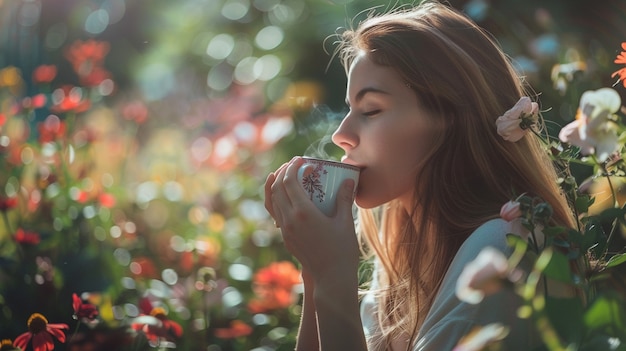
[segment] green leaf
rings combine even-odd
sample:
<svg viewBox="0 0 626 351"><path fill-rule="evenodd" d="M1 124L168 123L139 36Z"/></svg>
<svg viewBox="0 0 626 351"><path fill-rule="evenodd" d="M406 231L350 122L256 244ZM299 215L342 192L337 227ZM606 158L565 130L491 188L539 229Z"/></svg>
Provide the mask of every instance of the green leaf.
<svg viewBox="0 0 626 351"><path fill-rule="evenodd" d="M601 219L601 220L610 222L611 221L617 218L623 219L624 215L626 214L626 210L621 208L611 207L602 211L599 215Z"/></svg>
<svg viewBox="0 0 626 351"><path fill-rule="evenodd" d="M604 330L608 333L623 333L626 329L626 324L623 307L615 297L609 296L602 296L595 300L586 312L584 316L584 322L588 328L598 330Z"/></svg>
<svg viewBox="0 0 626 351"><path fill-rule="evenodd" d="M517 234L509 233L506 236L506 240L508 245L516 249L521 248L519 249L524 248L524 251L528 245L528 242Z"/></svg>
<svg viewBox="0 0 626 351"><path fill-rule="evenodd" d="M591 198L587 195L581 195L577 197L576 196L574 207L575 205L575 209L580 213L583 213L588 212L589 206L593 203L593 199Z"/></svg>
<svg viewBox="0 0 626 351"><path fill-rule="evenodd" d="M560 337L570 343L574 342L579 344L584 328L583 320L584 310L582 302L579 298L558 298L548 296L546 299L546 311L552 323Z"/></svg>
<svg viewBox="0 0 626 351"><path fill-rule="evenodd" d="M572 283L572 276L569 263L567 256L557 251L554 251L551 247L543 251L537 260L535 267L546 275L546 277L559 281L568 283Z"/></svg>
<svg viewBox="0 0 626 351"><path fill-rule="evenodd" d="M557 226L551 226L553 227L548 227L543 229L542 231L546 237L556 236L557 235L565 232L566 230L566 228L565 227Z"/></svg>
<svg viewBox="0 0 626 351"><path fill-rule="evenodd" d="M608 261L606 265L606 267L612 267L617 266L626 262L626 253L621 253L623 254L618 254L611 257Z"/></svg>

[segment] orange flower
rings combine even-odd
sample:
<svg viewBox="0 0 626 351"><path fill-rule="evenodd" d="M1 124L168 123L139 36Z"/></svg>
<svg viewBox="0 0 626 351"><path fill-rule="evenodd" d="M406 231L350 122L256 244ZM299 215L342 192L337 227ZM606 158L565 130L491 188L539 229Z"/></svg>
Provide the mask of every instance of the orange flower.
<svg viewBox="0 0 626 351"><path fill-rule="evenodd" d="M293 287L301 282L300 273L293 263L286 261L272 263L266 267L261 269L254 275L253 288L256 298L249 301L248 308L254 313L259 313L277 309L286 308L293 304L296 296L293 292Z"/></svg>
<svg viewBox="0 0 626 351"><path fill-rule="evenodd" d="M24 350L26 350L32 339L32 351L50 351L54 349L54 337L64 344L66 337L62 329L69 329L68 324L49 324L47 319L42 315L38 313L33 313L27 321L27 324L29 331L18 336L14 341L14 345Z"/></svg>
<svg viewBox="0 0 626 351"><path fill-rule="evenodd" d="M34 69L32 76L33 83L48 83L52 81L56 77L57 71L57 67L54 65L41 65Z"/></svg>
<svg viewBox="0 0 626 351"><path fill-rule="evenodd" d="M624 67L612 73L611 77L615 77L616 76L618 77L618 81L622 81L622 83L626 89L626 67ZM626 65L626 41L621 44L623 51L615 58L614 63L618 64L622 64Z"/></svg>
<svg viewBox="0 0 626 351"><path fill-rule="evenodd" d="M0 351L21 351L21 349L17 348L10 339L4 339L0 341Z"/></svg>
<svg viewBox="0 0 626 351"><path fill-rule="evenodd" d="M230 327L226 328L216 328L214 332L215 336L222 339L232 339L249 335L252 331L252 327L251 327L244 322L240 320L235 320L230 323Z"/></svg>

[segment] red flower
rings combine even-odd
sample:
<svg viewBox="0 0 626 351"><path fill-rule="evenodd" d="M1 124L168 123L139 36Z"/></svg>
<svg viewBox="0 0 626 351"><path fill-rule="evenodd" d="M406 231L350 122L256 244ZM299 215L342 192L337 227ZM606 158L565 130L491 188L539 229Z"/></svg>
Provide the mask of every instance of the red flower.
<svg viewBox="0 0 626 351"><path fill-rule="evenodd" d="M48 83L52 81L56 77L57 71L57 67L54 65L41 65L34 69L32 76L33 83Z"/></svg>
<svg viewBox="0 0 626 351"><path fill-rule="evenodd" d="M31 97L27 97L22 100L22 105L23 107L28 109L32 108L33 109L37 109L43 107L46 103L47 99L45 95L43 94L37 94Z"/></svg>
<svg viewBox="0 0 626 351"><path fill-rule="evenodd" d="M51 142L61 138L65 135L66 127L65 123L60 120L56 115L49 115L43 122L38 124L39 136L39 140L41 144Z"/></svg>
<svg viewBox="0 0 626 351"><path fill-rule="evenodd" d="M626 41L621 44L623 51L615 58L614 63L618 64L622 64L626 65ZM621 81L625 88L626 88L626 67L624 67L612 73L611 77L619 76L618 77L618 81L622 80Z"/></svg>
<svg viewBox="0 0 626 351"><path fill-rule="evenodd" d="M145 315L136 318L134 323L131 324L131 328L137 331L143 331L148 339L154 341L162 340L172 341L183 336L183 329L181 325L174 321L168 319L165 309L158 307L154 307L149 316Z"/></svg>
<svg viewBox="0 0 626 351"><path fill-rule="evenodd" d="M147 120L148 116L148 110L146 106L143 102L139 101L134 101L127 104L123 107L121 111L124 118L128 120L134 121L138 124L141 124Z"/></svg>
<svg viewBox="0 0 626 351"><path fill-rule="evenodd" d="M65 55L80 79L82 84L89 86L97 86L104 80L109 78L110 74L102 67L105 57L109 50L109 42L102 42L91 39L86 41L76 41L66 50Z"/></svg>
<svg viewBox="0 0 626 351"><path fill-rule="evenodd" d="M254 313L264 312L277 309L286 308L295 302L295 296L293 292L293 287L301 282L300 273L293 263L286 261L273 263L266 267L261 269L255 274L253 284L253 290L257 297L249 302L248 308Z"/></svg>
<svg viewBox="0 0 626 351"><path fill-rule="evenodd" d="M109 43L90 39L84 42L79 40L73 42L71 46L66 50L65 55L79 75L81 71L87 69L86 64L96 66L102 64L109 50Z"/></svg>
<svg viewBox="0 0 626 351"><path fill-rule="evenodd" d="M105 69L101 67L92 67L88 74L81 76L80 81L82 85L89 87L95 87L101 84L105 80L110 78L112 74Z"/></svg>
<svg viewBox="0 0 626 351"><path fill-rule="evenodd" d="M7 118L5 114L1 113L0 114L0 127L4 125L6 122Z"/></svg>
<svg viewBox="0 0 626 351"><path fill-rule="evenodd" d="M34 232L30 232L26 231L21 228L18 228L14 236L15 241L20 244L27 245L35 245L39 244L40 240L40 235Z"/></svg>
<svg viewBox="0 0 626 351"><path fill-rule="evenodd" d="M47 319L42 315L38 313L34 313L29 317L27 324L29 331L18 336L14 341L14 345L24 350L25 351L32 339L32 347L33 351L50 351L54 349L54 341L53 336L64 344L66 337L62 329L69 329L68 324L49 324Z"/></svg>
<svg viewBox="0 0 626 351"><path fill-rule="evenodd" d="M252 327L251 327L242 321L238 320L231 321L230 328L216 328L214 332L215 336L222 339L232 339L249 335L252 331Z"/></svg>
<svg viewBox="0 0 626 351"><path fill-rule="evenodd" d="M91 103L89 99L83 98L82 89L75 87L63 87L65 88L56 89L53 93L53 104L50 108L52 112L59 113L71 112L78 113L86 111L91 107Z"/></svg>
<svg viewBox="0 0 626 351"><path fill-rule="evenodd" d="M17 206L17 197L10 197L8 198L0 197L0 211L5 212Z"/></svg>
<svg viewBox="0 0 626 351"><path fill-rule="evenodd" d="M116 201L115 197L112 194L108 193L102 193L98 195L98 201L100 205L101 206L105 208L111 208L115 205Z"/></svg>
<svg viewBox="0 0 626 351"><path fill-rule="evenodd" d="M96 318L99 313L96 306L92 304L88 303L83 303L81 299L75 292L72 296L74 313L73 318L78 320L82 320L84 319L88 320L92 320Z"/></svg>

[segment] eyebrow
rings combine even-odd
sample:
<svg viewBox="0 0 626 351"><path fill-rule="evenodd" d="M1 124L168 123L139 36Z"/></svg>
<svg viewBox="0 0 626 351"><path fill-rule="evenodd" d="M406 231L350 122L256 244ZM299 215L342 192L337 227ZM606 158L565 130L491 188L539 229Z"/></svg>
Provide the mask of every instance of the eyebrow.
<svg viewBox="0 0 626 351"><path fill-rule="evenodd" d="M367 93L375 93L387 95L390 95L390 93L386 91L373 87L365 87L358 92L355 97L355 102L359 102ZM348 101L347 97L345 103L349 106L350 106L349 99Z"/></svg>

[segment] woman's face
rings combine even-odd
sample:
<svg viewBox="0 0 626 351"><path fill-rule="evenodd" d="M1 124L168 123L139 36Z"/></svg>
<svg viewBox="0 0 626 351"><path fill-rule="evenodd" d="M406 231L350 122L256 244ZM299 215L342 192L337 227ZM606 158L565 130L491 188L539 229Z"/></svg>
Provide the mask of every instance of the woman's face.
<svg viewBox="0 0 626 351"><path fill-rule="evenodd" d="M394 69L372 63L365 54L361 54L354 61L348 73L347 102L350 110L332 137L333 142L346 152L341 161L362 167L355 201L361 208L370 208L378 206L395 199L399 199L406 209L410 206L419 165L430 152L439 133L435 118L421 106L414 91L406 85L404 81Z"/></svg>

